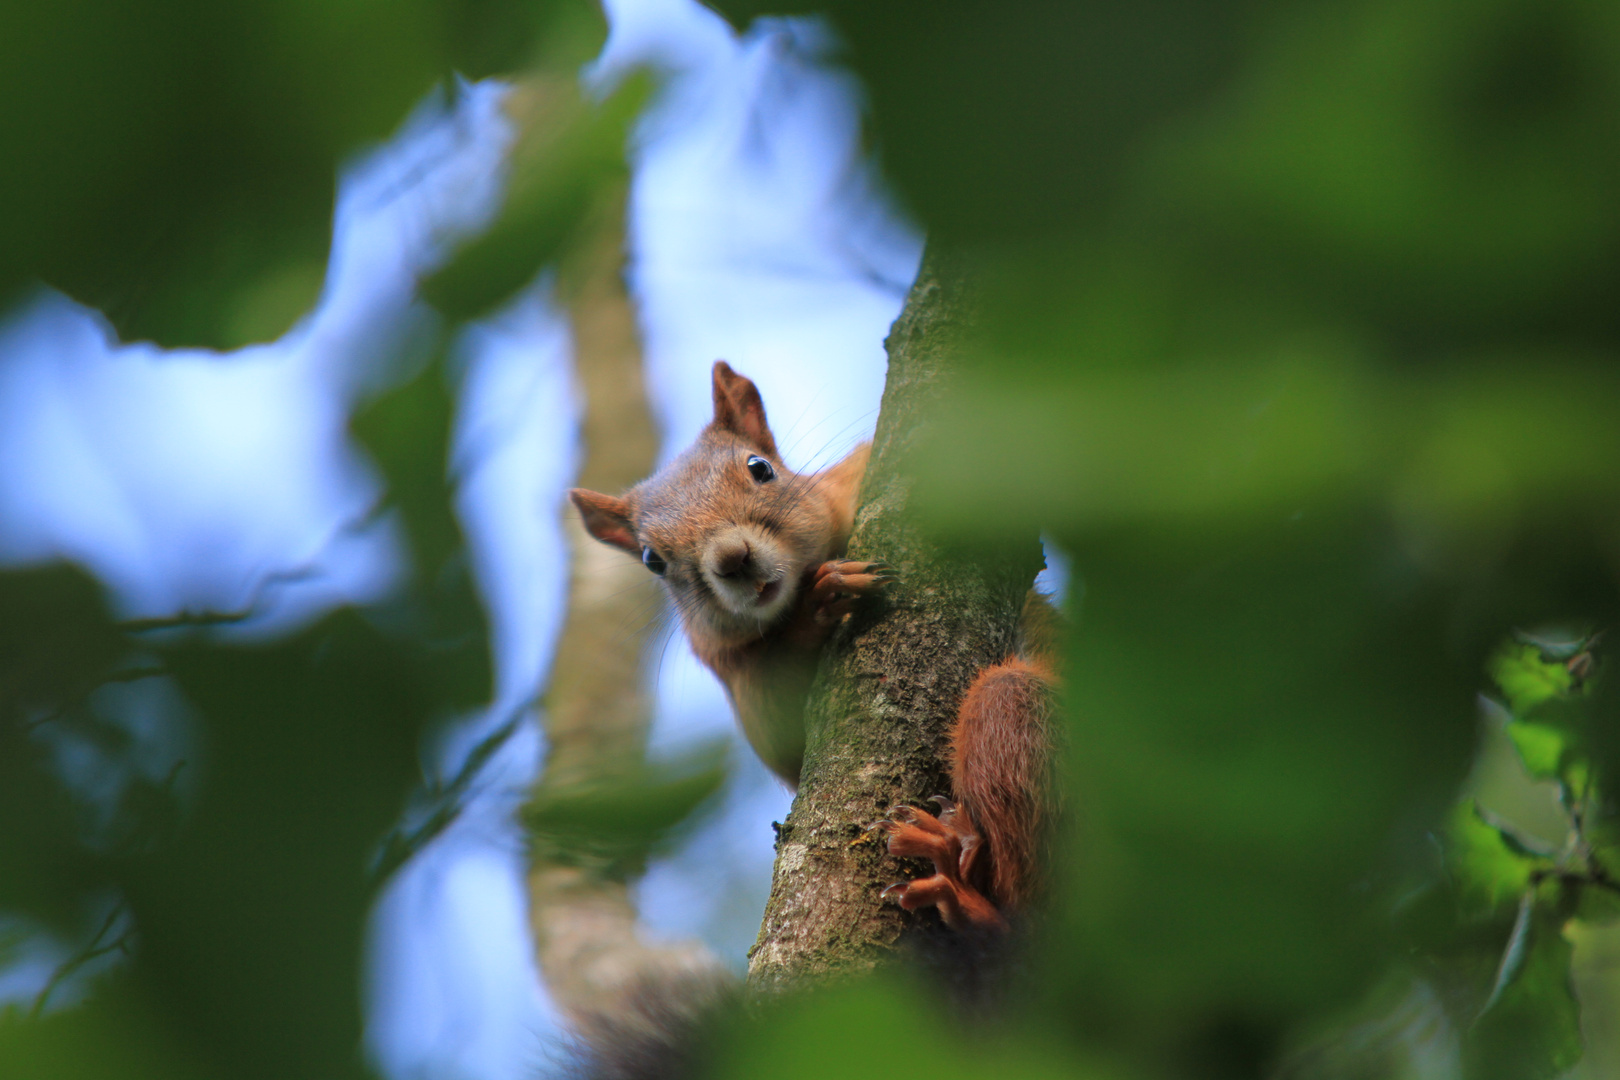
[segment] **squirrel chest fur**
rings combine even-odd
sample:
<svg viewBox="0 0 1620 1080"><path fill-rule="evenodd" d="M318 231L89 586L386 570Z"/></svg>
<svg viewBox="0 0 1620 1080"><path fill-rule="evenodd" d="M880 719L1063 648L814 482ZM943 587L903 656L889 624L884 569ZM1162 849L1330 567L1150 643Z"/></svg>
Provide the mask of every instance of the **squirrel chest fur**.
<svg viewBox="0 0 1620 1080"><path fill-rule="evenodd" d="M714 416L691 447L655 475L618 497L576 488L570 494L592 536L635 557L662 579L696 655L724 684L745 735L768 768L796 788L804 752L803 706L826 638L861 596L881 591L892 578L886 564L843 560L869 451L865 443L822 472L795 474L781 460L756 386L721 361L713 369ZM1014 657L981 673L964 699L952 737L953 802L942 797L940 816L902 805L872 827L888 832L891 853L932 858L936 875L886 891L906 908L937 906L948 924L962 928L991 929L1004 925L996 905L1015 908L1027 894L1036 869L1036 839L1043 825L1043 780L1050 754L1049 673L1042 661Z"/></svg>

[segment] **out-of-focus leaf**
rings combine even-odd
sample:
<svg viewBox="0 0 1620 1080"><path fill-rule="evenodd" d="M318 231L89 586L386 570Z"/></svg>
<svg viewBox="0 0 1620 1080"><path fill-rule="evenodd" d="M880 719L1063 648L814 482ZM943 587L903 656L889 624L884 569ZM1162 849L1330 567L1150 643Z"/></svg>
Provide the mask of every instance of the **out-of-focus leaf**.
<svg viewBox="0 0 1620 1080"><path fill-rule="evenodd" d="M1221 531L1097 530L1067 548L1085 554L1085 613L1065 659L1073 801L1084 817L1065 862L1071 883L1059 889L1063 936L1043 970L1052 1007L1100 1038L1162 1065L1219 1058L1235 1076L1258 1069L1275 1049L1276 1028L1253 1018L1297 1016L1344 1007L1394 955L1387 914L1397 883L1427 864L1429 840L1411 827L1453 799L1472 749L1477 672L1439 660L1419 643L1443 637L1447 606L1373 555L1366 519L1344 513Z"/></svg>
<svg viewBox="0 0 1620 1080"><path fill-rule="evenodd" d="M1544 658L1542 651L1536 644L1514 642L1505 646L1491 661L1490 674L1506 697L1509 708L1516 717L1529 717L1540 704L1568 695L1573 682L1565 664Z"/></svg>
<svg viewBox="0 0 1620 1080"><path fill-rule="evenodd" d="M1486 1015L1518 977L1523 967L1535 911L1535 892L1528 889L1521 898L1507 943L1503 950L1497 973L1487 1000L1481 1011L1482 1016Z"/></svg>
<svg viewBox="0 0 1620 1080"><path fill-rule="evenodd" d="M768 1076L776 1080L826 1080L829 1076L854 1080L891 1080L898 1076L993 1076L1003 1080L1125 1080L1145 1077L1114 1064L1093 1060L1052 1033L1014 1022L1001 1026L966 1026L933 996L933 988L899 979L891 971L764 1002L713 1031L709 1076L731 1080Z"/></svg>
<svg viewBox="0 0 1620 1080"><path fill-rule="evenodd" d="M453 401L441 362L433 362L405 383L366 406L351 423L358 438L371 451L388 481L388 508L399 512L411 543L411 585L389 610L429 645L437 703L446 715L486 703L491 693L493 672L484 612L467 562L463 536L451 501L452 479L447 473Z"/></svg>
<svg viewBox="0 0 1620 1080"><path fill-rule="evenodd" d="M126 644L109 617L100 587L85 572L61 563L44 567L0 572L0 719L15 723L21 710L59 704L72 695L89 693L98 678L109 669Z"/></svg>
<svg viewBox="0 0 1620 1080"><path fill-rule="evenodd" d="M1548 860L1555 858L1557 852L1554 846L1528 834L1491 811L1479 805L1477 800L1474 804L1474 812L1481 821L1496 831L1511 852L1520 856Z"/></svg>
<svg viewBox="0 0 1620 1080"><path fill-rule="evenodd" d="M1461 565L1524 524L1527 508L1576 498L1620 496L1620 436L1607 414L1620 397L1620 381L1575 359L1525 358L1523 366L1413 381L1331 327L1300 326L1293 312L1266 312L1251 295L1226 296L1228 284L1209 283L1216 297L1160 294L1174 268L1123 268L1076 282L1075 311L1097 318L1045 362L987 347L973 354L979 371L962 380L946 413L927 435L918 462L921 501L941 526L972 535L1005 527L1107 529L1129 524L1186 529L1312 513L1324 503L1373 497L1384 500L1404 534L1390 538L1432 566Z"/></svg>
<svg viewBox="0 0 1620 1080"><path fill-rule="evenodd" d="M1502 832L1486 821L1476 806L1471 804L1458 804L1452 815L1445 839L1445 864L1461 892L1460 902L1463 915L1496 911L1526 892L1538 860L1508 841Z"/></svg>
<svg viewBox="0 0 1620 1080"><path fill-rule="evenodd" d="M1543 725L1516 721L1508 725L1506 730L1527 772L1538 780L1555 779L1560 775L1560 768L1566 748L1566 737L1560 730Z"/></svg>
<svg viewBox="0 0 1620 1080"><path fill-rule="evenodd" d="M1456 334L1512 318L1521 304L1553 309L1585 300L1580 274L1612 272L1616 216L1602 205L1620 135L1612 114L1620 84L1606 69L1618 46L1614 21L1595 4L1449 3L1422 0L1404 5L1369 1L1330 10L1295 4L1267 19L1267 39L1256 48L1224 107L1172 136L1161 175L1204 225L1258 242L1275 269L1310 266L1315 285L1342 289L1345 305L1391 318L1434 319Z"/></svg>
<svg viewBox="0 0 1620 1080"><path fill-rule="evenodd" d="M442 702L423 646L411 637L383 632L355 611L341 611L285 641L253 647L192 640L165 648L164 659L207 735L197 796L179 836L121 868L120 878L140 940L130 991L161 1009L164 1023L212 1075L281 1080L295 1076L356 1077L365 1075L357 1052L362 1028L360 975L365 916L373 898L366 863L403 804L416 774L415 750L428 723L439 718Z"/></svg>
<svg viewBox="0 0 1620 1080"><path fill-rule="evenodd" d="M116 981L81 1006L26 1020L18 1010L0 1010L0 1076L7 1080L197 1080L214 1075L187 1048L126 982Z"/></svg>
<svg viewBox="0 0 1620 1080"><path fill-rule="evenodd" d="M1572 948L1560 930L1559 920L1539 910L1528 894L1506 951L1495 991L1487 1007L1464 1042L1465 1076L1470 1080L1553 1080L1574 1066L1582 1056L1579 1005L1574 996L1571 978Z"/></svg>
<svg viewBox="0 0 1620 1080"><path fill-rule="evenodd" d="M413 570L429 580L461 549L461 531L446 496L450 482L447 475L449 437L454 403L442 364L435 362L427 365L409 379L363 407L351 421L351 429L381 467L387 483L389 503L400 511L409 535L413 555L419 563Z"/></svg>
<svg viewBox="0 0 1620 1080"><path fill-rule="evenodd" d="M475 77L542 60L570 72L594 54L604 30L599 10L588 0L415 0L292 5L259 0L223 5L177 0L132 5L106 0L67 0L61 3L7 4L0 14L0 147L8 164L0 173L0 307L38 278L104 311L125 339L151 338L163 344L232 347L280 334L315 302L326 262L336 171L343 158L392 129L431 88L457 72Z"/></svg>
<svg viewBox="0 0 1620 1080"><path fill-rule="evenodd" d="M655 846L719 788L725 777L725 746L717 744L670 763L646 763L592 782L559 789L541 788L523 809L523 820L532 845L547 863L584 865L609 875L624 876L638 868Z"/></svg>
<svg viewBox="0 0 1620 1080"><path fill-rule="evenodd" d="M1595 926L1609 926L1620 920L1620 890L1611 883L1603 885L1588 885L1581 887L1574 914L1577 921Z"/></svg>
<svg viewBox="0 0 1620 1080"><path fill-rule="evenodd" d="M511 108L523 127L514 155L509 191L501 214L488 231L465 246L452 262L422 283L423 295L450 318L460 320L482 315L532 280L542 267L554 262L571 241L590 225L592 208L605 186L621 180L626 170L624 152L631 125L647 99L650 87L644 75L626 80L605 102L592 102L572 78L552 77L530 79L515 90Z"/></svg>
<svg viewBox="0 0 1620 1080"><path fill-rule="evenodd" d="M30 734L32 726L54 722L66 708L82 701L112 668L126 644L107 613L101 590L83 571L62 564L0 573L0 909L20 910L61 929L71 923L80 893L106 880L81 842L82 817L51 770L45 745Z"/></svg>
<svg viewBox="0 0 1620 1080"><path fill-rule="evenodd" d="M1124 6L1040 0L1010 9L960 0L903 0L877 5L851 0L707 0L737 26L762 13L830 15L870 96L875 137L887 173L918 217L939 233L966 240L1017 241L1045 240L1097 225L1113 202L1138 185L1137 158L1153 146L1159 127L1176 125L1228 83L1249 30L1244 9L1177 0L1149 0Z"/></svg>

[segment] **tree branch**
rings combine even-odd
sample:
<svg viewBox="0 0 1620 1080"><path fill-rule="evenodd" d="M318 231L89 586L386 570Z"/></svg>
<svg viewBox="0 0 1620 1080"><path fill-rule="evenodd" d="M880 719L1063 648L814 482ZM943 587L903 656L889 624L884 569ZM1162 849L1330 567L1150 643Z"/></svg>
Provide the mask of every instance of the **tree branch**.
<svg viewBox="0 0 1620 1080"><path fill-rule="evenodd" d="M974 290L969 276L932 244L907 303L886 341L890 367L849 558L884 560L899 569L901 579L880 612L856 616L830 645L807 707L807 754L799 792L787 821L779 829L773 887L758 941L750 955L750 983L765 990L877 964L915 927L938 924L934 913L907 914L879 899L883 887L916 873L868 838L862 827L897 803L917 803L950 790L944 759L948 727L967 685L982 667L1003 660L1014 648L1020 611L1041 559L1035 536L1013 550L949 551L928 531L911 498L910 467L913 448L949 386L959 351L970 344Z"/></svg>

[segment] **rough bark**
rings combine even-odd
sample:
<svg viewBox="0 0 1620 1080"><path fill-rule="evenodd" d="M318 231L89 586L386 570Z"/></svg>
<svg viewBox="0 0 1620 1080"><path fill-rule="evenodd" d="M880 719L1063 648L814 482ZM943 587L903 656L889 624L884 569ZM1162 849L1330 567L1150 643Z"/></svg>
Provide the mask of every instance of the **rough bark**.
<svg viewBox="0 0 1620 1080"><path fill-rule="evenodd" d="M947 388L959 353L971 340L973 287L962 267L931 248L900 317L886 340L890 366L849 558L883 560L898 568L902 577L878 610L854 617L829 645L807 707L807 755L798 794L787 820L779 829L773 886L758 941L750 953L749 984L767 990L876 965L909 933L938 921L932 913L908 914L878 897L884 886L915 875L917 868L886 855L882 844L862 828L899 802L916 804L949 790L945 761L947 728L970 681L981 667L1004 659L1014 647L1020 609L1041 560L1035 537L1015 550L952 552L926 531L912 505L909 460L913 447Z"/></svg>
<svg viewBox="0 0 1620 1080"><path fill-rule="evenodd" d="M640 938L625 882L603 868L535 858L529 873L530 922L537 961L551 996L597 1053L662 1042L672 1007L700 1008L734 981L717 958L699 942L651 945ZM641 669L654 614L663 602L655 579L636 563L592 540L571 510L563 515L570 546L571 574L568 610L545 700L547 752L536 796L555 795L610 777L643 757L651 711ZM569 309L578 383L583 405L581 485L607 491L621 491L653 470L656 436L646 398L634 314L621 280L624 200L622 191L599 209L600 219L589 241L559 273L559 293Z"/></svg>

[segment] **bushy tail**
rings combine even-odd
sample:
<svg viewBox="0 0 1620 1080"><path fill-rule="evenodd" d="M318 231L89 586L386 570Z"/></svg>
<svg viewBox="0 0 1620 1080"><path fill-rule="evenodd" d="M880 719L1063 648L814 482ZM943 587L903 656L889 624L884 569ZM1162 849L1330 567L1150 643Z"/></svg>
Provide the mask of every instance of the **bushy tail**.
<svg viewBox="0 0 1620 1080"><path fill-rule="evenodd" d="M1042 841L1051 816L1051 769L1056 747L1053 699L1055 677L1045 656L1016 656L981 671L965 695L951 739L953 794L976 826L983 845L972 865L972 884L1004 909L1019 909L1036 890L1043 862Z"/></svg>

